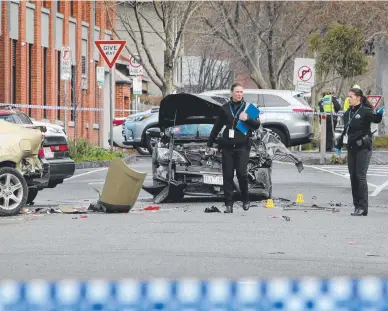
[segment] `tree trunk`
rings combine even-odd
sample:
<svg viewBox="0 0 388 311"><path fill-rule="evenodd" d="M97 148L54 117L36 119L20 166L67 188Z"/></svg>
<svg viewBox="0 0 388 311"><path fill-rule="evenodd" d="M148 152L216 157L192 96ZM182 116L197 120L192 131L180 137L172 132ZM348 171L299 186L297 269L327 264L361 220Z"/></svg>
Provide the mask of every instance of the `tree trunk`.
<svg viewBox="0 0 388 311"><path fill-rule="evenodd" d="M170 94L174 91L173 74L173 68L172 68L167 64L165 64L164 69L164 77L166 82L164 84L162 89L162 93L163 97L164 97Z"/></svg>
<svg viewBox="0 0 388 311"><path fill-rule="evenodd" d="M383 86L388 86L388 36L383 35L378 41L375 45L376 55L376 95L382 95L382 103L380 103L379 107L385 107L385 101L388 97L388 88ZM381 123L379 126L379 135L388 135L388 124L387 119L383 118Z"/></svg>

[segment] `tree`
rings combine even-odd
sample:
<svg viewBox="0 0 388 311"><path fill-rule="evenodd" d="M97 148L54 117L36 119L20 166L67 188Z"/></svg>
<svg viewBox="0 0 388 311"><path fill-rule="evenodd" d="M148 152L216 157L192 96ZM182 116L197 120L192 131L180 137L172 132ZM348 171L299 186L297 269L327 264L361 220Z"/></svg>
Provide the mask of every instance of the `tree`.
<svg viewBox="0 0 388 311"><path fill-rule="evenodd" d="M121 39L128 39L128 43L126 47L127 52L141 64L150 78L160 90L164 96L172 92L174 88L173 77L174 71L181 48L186 26L193 13L201 6L201 1L148 1L144 2L140 1L122 1L118 2L106 1L106 7L109 12L113 13L116 20L116 26L107 13L115 35ZM159 52L164 48L164 57L162 66L157 62L154 51Z"/></svg>
<svg viewBox="0 0 388 311"><path fill-rule="evenodd" d="M353 27L348 27L338 24L331 24L326 35L322 37L320 34L314 34L309 37L309 49L316 54L316 71L319 76L324 79L330 74L334 76L338 76L341 80L340 86L337 92L341 92L344 80L349 79L362 74L366 72L368 65L367 58L363 50L365 44L365 40L362 32L359 28Z"/></svg>
<svg viewBox="0 0 388 311"><path fill-rule="evenodd" d="M212 13L205 13L203 18L209 30L223 40L239 57L249 71L252 79L259 88L271 88L275 89L281 86L282 75L292 64L293 57L305 46L306 39L315 26L310 26L311 12L318 5L313 3L307 5L302 2L258 2L238 1L234 2L224 1L211 1Z"/></svg>
<svg viewBox="0 0 388 311"><path fill-rule="evenodd" d="M192 55L183 57L183 87L181 91L192 93L200 93L208 90L212 90L229 88L232 83L233 84L236 65L236 60L232 57L226 55L223 47L223 43L218 41L214 38L211 42L207 43L203 41L202 44L198 45L198 42L189 50L187 54L194 54ZM201 48L197 49L199 45Z"/></svg>

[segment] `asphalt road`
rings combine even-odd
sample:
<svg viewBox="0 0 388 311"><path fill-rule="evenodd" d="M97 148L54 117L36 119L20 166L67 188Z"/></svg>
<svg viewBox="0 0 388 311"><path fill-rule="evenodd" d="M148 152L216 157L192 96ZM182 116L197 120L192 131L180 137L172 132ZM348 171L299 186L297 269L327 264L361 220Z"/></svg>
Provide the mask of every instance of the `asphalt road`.
<svg viewBox="0 0 388 311"><path fill-rule="evenodd" d="M214 205L223 211L223 203L190 198L181 203L161 205L162 209L153 213L140 210L153 203L148 194L142 191L137 204L129 214L90 214L84 219L71 215L56 214L36 216L29 215L0 219L0 272L2 278L23 279L43 278L48 279L76 278L81 279L102 278L109 279L132 278L150 279L156 277L179 278L185 277L208 278L220 277L235 278L251 277L258 278L315 276L322 277L345 276L357 277L367 275L388 276L388 213L386 208L388 167L371 167L369 179L370 187L370 214L366 217L350 217L351 207L350 183L344 167L307 167L300 175L292 165L275 163L273 174L275 209L266 209L263 202L256 203L248 212L236 207L234 214L208 214L203 212L205 208ZM55 207L62 204L78 205L96 200L98 195L93 188L102 189L107 170L103 169L78 171L75 176L56 188L45 190L38 195L35 207ZM339 212L324 211L282 210L289 204L286 200L294 201L299 193L303 195L306 207L315 204L328 207L340 203ZM140 171L150 171L150 160L142 158L133 167ZM271 216L290 216L290 221ZM150 182L152 176L148 175L145 182Z"/></svg>

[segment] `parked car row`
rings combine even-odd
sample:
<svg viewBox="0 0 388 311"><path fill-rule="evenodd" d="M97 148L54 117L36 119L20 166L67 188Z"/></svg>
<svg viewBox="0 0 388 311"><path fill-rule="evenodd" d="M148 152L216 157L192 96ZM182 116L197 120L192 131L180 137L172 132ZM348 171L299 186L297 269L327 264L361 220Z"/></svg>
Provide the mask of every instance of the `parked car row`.
<svg viewBox="0 0 388 311"><path fill-rule="evenodd" d="M313 140L313 114L302 114L314 112L313 111L302 92L282 90L244 89L244 100L255 105L261 110L260 119L264 128L269 129L278 136L282 143L288 147L309 143ZM124 147L134 146L141 153L145 153L142 148L146 148L149 153L152 153L152 143L150 137L147 137L146 133L149 128L160 126L158 108L154 108L149 110L135 114L129 115L127 119L122 122L122 137L119 139L119 129L114 128L115 143ZM230 90L217 90L213 91L204 92L198 95L207 96L221 103L228 102Z"/></svg>
<svg viewBox="0 0 388 311"><path fill-rule="evenodd" d="M49 123L44 123L31 120L28 116L21 112L10 107L0 107L0 120L2 120L2 135L10 134L15 141L9 141L8 144L18 144L18 136L14 132L22 132L26 138L19 138L27 141L30 140L29 135L33 136L32 131L22 131L21 128L30 129L35 129L39 128L43 131L42 140L40 143L37 156L39 160L45 164L44 169L49 172L45 173L48 177L47 183L36 183L28 185L28 192L26 195L26 201L21 205L33 203L39 191L48 188L54 188L65 180L73 175L75 171L75 162L70 157L67 137L62 127ZM0 162L0 168L9 167L13 167L17 168L17 161L9 160ZM0 154L6 150L2 140L2 145L0 149ZM8 124L13 124L14 126L4 126L4 121ZM24 159L20 157L20 161L24 164ZM0 213L1 211L1 195L0 197ZM38 144L35 138L34 145Z"/></svg>

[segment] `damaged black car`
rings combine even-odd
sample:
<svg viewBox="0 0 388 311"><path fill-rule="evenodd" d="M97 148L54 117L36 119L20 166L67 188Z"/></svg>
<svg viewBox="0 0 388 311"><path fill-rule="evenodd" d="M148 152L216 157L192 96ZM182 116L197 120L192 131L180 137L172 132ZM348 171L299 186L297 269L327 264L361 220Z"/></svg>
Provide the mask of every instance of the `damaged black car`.
<svg viewBox="0 0 388 311"><path fill-rule="evenodd" d="M174 202L181 200L184 196L199 197L223 198L222 151L218 149L209 153L206 144L216 118L222 105L227 102L228 98L182 93L167 95L160 103L159 118L159 128L151 128L146 133L154 141L154 150L152 157L153 185L143 185L143 189L152 195L155 203ZM303 163L286 148L276 133L261 126L254 134L252 138L252 145L248 167L250 200L265 200L272 197L272 182L271 178L273 161L278 160L292 161L300 173L303 169ZM235 176L235 198L239 198L239 185ZM219 137L223 134L221 130Z"/></svg>

